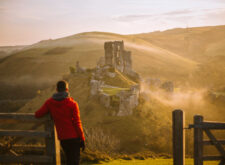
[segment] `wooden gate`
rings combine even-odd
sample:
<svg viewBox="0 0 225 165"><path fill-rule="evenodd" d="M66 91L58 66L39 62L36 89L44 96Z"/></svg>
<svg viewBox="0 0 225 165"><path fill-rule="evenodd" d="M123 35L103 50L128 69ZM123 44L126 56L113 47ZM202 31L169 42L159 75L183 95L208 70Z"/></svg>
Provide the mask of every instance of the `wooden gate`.
<svg viewBox="0 0 225 165"><path fill-rule="evenodd" d="M61 164L60 159L60 150L59 141L58 141L56 136L55 135L55 131L54 124L49 115L40 119L36 119L33 114L11 113L0 113L0 122L3 123L9 123L15 125L16 121L18 124L18 121L24 123L34 123L29 130L0 130L0 137L7 137L5 136L15 137L11 143L10 142L10 146L6 146L2 143L0 143L0 147L1 151L5 151L11 155L5 154L1 152L0 157L0 164L3 163L35 163L55 164L59 165ZM45 147L44 145L45 154L43 155L20 155L16 153L13 149L13 145L24 137L38 137L45 138ZM44 125L45 130L43 131L36 131L35 129L39 127L40 125Z"/></svg>
<svg viewBox="0 0 225 165"><path fill-rule="evenodd" d="M188 129L194 128L194 156L193 154L194 161L194 165L203 165L203 161L208 161L219 160L219 165L225 165L225 151L223 145L225 145L225 140L220 140L216 139L216 138L211 131L212 130L224 130L225 132L225 123L212 122L206 121L203 120L203 116L197 115L195 116L194 117L194 124L189 125ZM185 121L184 112L181 110L176 110L174 111L173 112L173 151L174 165L185 165L185 141L184 137L185 129ZM220 155L211 156L207 156L203 155L203 146L205 145L214 145L220 154ZM209 139L210 140L204 140L203 137L203 132L206 132L205 133Z"/></svg>

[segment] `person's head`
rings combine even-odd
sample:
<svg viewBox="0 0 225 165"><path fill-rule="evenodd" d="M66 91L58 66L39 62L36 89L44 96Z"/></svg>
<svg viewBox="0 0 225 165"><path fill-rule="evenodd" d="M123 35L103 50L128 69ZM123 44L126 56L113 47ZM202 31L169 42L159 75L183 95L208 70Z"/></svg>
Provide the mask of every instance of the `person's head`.
<svg viewBox="0 0 225 165"><path fill-rule="evenodd" d="M64 81L66 80L62 80L57 82L57 86L56 90L59 92L63 92L68 91L69 87L68 86L68 82Z"/></svg>

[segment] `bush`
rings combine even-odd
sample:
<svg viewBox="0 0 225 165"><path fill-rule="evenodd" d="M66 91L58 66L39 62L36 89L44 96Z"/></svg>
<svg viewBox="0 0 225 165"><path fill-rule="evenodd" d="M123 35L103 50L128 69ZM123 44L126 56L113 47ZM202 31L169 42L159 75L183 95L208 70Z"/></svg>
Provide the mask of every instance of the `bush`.
<svg viewBox="0 0 225 165"><path fill-rule="evenodd" d="M70 66L69 69L70 69L70 73L73 74L77 71L76 70L74 67Z"/></svg>
<svg viewBox="0 0 225 165"><path fill-rule="evenodd" d="M85 129L86 139L87 143L87 147L90 151L97 152L105 153L109 154L118 151L120 146L120 140L115 138L115 137L110 134L103 131L102 129L98 128L88 128L90 129Z"/></svg>

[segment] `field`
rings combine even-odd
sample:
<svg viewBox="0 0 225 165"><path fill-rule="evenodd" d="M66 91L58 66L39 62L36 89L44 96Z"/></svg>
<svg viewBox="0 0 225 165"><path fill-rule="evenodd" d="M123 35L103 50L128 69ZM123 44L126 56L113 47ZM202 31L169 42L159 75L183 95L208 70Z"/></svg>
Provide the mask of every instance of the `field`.
<svg viewBox="0 0 225 165"><path fill-rule="evenodd" d="M108 165L171 165L173 164L173 160L171 159L149 159L145 160L115 160L107 163L103 163L101 164ZM205 165L217 165L218 163L219 162L212 161L211 162L207 162L203 164ZM187 159L186 161L186 165L193 165L193 159ZM81 164L84 165L88 165L86 164ZM94 164L92 165L96 165L98 164Z"/></svg>

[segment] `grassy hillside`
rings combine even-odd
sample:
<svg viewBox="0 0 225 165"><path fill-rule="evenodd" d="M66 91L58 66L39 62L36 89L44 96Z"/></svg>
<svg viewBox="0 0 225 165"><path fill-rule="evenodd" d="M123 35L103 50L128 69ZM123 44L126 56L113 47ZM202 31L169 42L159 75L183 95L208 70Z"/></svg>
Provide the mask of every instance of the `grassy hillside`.
<svg viewBox="0 0 225 165"><path fill-rule="evenodd" d="M197 68L194 72L190 74L187 80L190 84L198 87L215 88L224 88L224 84L225 80L224 76L225 72L225 42L224 38L225 34L225 26L213 26L211 27L202 27L181 29L173 29L160 32L147 33L134 35L133 36L137 38L145 40L145 41L175 53L181 56L192 60L198 63Z"/></svg>
<svg viewBox="0 0 225 165"><path fill-rule="evenodd" d="M149 159L145 160L117 160L110 162L106 163L104 162L105 165L137 165L135 164L142 165L173 165L173 160L171 159ZM218 161L207 161L203 164L208 165L217 165L218 163ZM187 159L185 162L186 165L193 165L193 159ZM81 164L84 165L89 165L87 164ZM92 164L95 165L97 164Z"/></svg>
<svg viewBox="0 0 225 165"><path fill-rule="evenodd" d="M59 79L65 74L69 72L68 66L75 66L76 61L79 60L81 65L87 68L91 68L96 66L96 63L100 56L104 56L104 42L111 40L124 40L126 49L132 51L133 66L134 70L141 74L143 76L157 77L180 81L186 78L196 67L197 63L154 45L141 39L136 38L132 36L128 36L109 33L97 32L92 32L88 33L83 33L59 39L53 40L42 41L36 44L27 47L20 51L0 60L0 68L1 84L7 84L11 89L15 85L29 86L30 83L38 90L38 88L42 88L47 85L52 84Z"/></svg>
<svg viewBox="0 0 225 165"><path fill-rule="evenodd" d="M153 101L156 105L146 105L143 107L139 107L135 110L134 115L130 116L122 116L122 117L106 115L111 113L109 112L114 110L112 109L107 109L102 105L99 102L98 98L89 96L90 90L89 81L92 73L86 73L84 74L80 74L70 75L67 79L70 85L70 94L79 104L82 119L84 127L88 130L93 128L102 130L108 134L112 137L114 137L120 141L119 151L124 152L132 153L150 149L156 152L170 152L171 146L167 144L167 140L172 137L165 136L169 134L170 130L168 126L170 123L168 107L163 105L158 105ZM24 107L19 110L19 112L34 112L39 109L46 99L50 97L55 91L55 87L53 86L45 90L41 91L39 95L27 103ZM156 142L156 140L160 135L161 139ZM161 109L160 112L153 112L158 110L156 109ZM147 111L142 114L140 113L143 111ZM122 82L126 80L121 79Z"/></svg>
<svg viewBox="0 0 225 165"><path fill-rule="evenodd" d="M148 42L178 54L184 57L186 57L190 59L198 59L205 56L216 56L220 55L224 56L225 44L224 35L225 37L225 26L210 26L212 27L208 27L186 28L180 28L168 30L160 32L146 33L134 35L134 37L136 37L144 40Z"/></svg>
<svg viewBox="0 0 225 165"><path fill-rule="evenodd" d="M178 108L185 111L186 114L187 124L192 123L193 117L196 113L204 116L206 120L224 121L224 115L220 114L224 112L224 107L208 101L204 98L204 91L191 91L191 89L183 89L184 91L175 92L171 94L160 91L142 90L139 106L134 111L133 115L127 116L110 116L114 110L113 108L106 108L100 104L98 98L90 96L90 86L89 82L91 77L91 72L80 74L75 74L63 77L68 81L70 85L69 87L71 96L79 103L81 114L81 118L84 126L87 131L87 136L89 136L90 130L95 129L103 131L107 135L117 141L119 141L119 147L117 148L117 152L122 153L131 153L140 152L148 150L158 153L171 153L171 135L171 111ZM18 111L21 112L26 112L31 113L40 108L47 98L51 97L55 90L55 85L45 90L41 90L39 95L30 101ZM107 93L114 96L118 91L127 89L132 81L127 78L125 80L121 75L114 78L117 80L117 87L120 83L123 88L104 88L103 92ZM192 145L192 136L191 131L187 132L188 143L189 147ZM113 80L108 80L107 84L110 85L114 84ZM189 149L187 154L190 154L193 150Z"/></svg>
<svg viewBox="0 0 225 165"><path fill-rule="evenodd" d="M12 97L12 92L16 90L17 86L19 85L23 94L26 95L25 99L30 95L33 97L38 89L43 89L49 85L53 84L65 74L69 72L68 66L74 66L78 59L81 65L87 68L94 68L99 57L104 56L104 50L103 45L105 41L114 40L124 40L126 49L132 51L133 69L143 76L148 77L154 77L166 80L170 80L180 84L188 84L198 86L203 86L207 88L222 88L224 83L223 77L225 70L223 64L225 60L224 58L225 41L223 37L225 33L225 26L216 26L214 27L205 27L182 29L173 29L161 32L156 32L133 35L124 35L102 32L92 32L82 33L54 40L45 40L33 45L27 46L7 57L0 59L0 75L1 79L0 83L1 87L2 98L6 98L8 92ZM202 82L206 75L210 82L209 84ZM2 51L2 56L6 55ZM28 91L26 94L22 91ZM20 94L14 94L15 97ZM223 79L218 79L219 76Z"/></svg>

